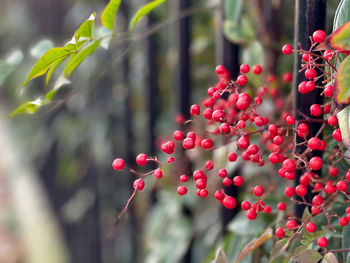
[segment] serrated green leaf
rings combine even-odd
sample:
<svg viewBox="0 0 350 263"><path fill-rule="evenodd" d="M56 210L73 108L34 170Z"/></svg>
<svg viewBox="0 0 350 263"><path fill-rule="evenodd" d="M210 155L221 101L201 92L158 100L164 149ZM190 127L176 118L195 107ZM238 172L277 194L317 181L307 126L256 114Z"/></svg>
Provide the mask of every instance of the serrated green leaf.
<svg viewBox="0 0 350 263"><path fill-rule="evenodd" d="M101 21L104 26L110 30L113 31L115 16L121 2L121 0L111 0L108 5L107 5L103 11L101 18Z"/></svg>
<svg viewBox="0 0 350 263"><path fill-rule="evenodd" d="M40 99L38 99L34 101L28 101L21 105L14 111L9 115L9 117L13 117L15 115L22 113L29 114L33 114L43 105L43 101Z"/></svg>
<svg viewBox="0 0 350 263"><path fill-rule="evenodd" d="M132 18L129 24L129 29L130 31L133 30L136 25L139 21L139 20L145 16L160 5L166 1L167 0L155 0L145 5L138 10Z"/></svg>
<svg viewBox="0 0 350 263"><path fill-rule="evenodd" d="M299 254L308 248L306 247L308 246L299 246L295 248L293 252L293 256L295 256Z"/></svg>
<svg viewBox="0 0 350 263"><path fill-rule="evenodd" d="M32 79L40 76L45 74L53 64L64 57L65 57L72 53L72 51L66 49L61 47L57 47L49 50L41 57L39 59L35 64L28 75L23 85L24 86Z"/></svg>
<svg viewBox="0 0 350 263"><path fill-rule="evenodd" d="M334 31L338 28L345 23L350 20L350 0L341 0L341 2L339 4L335 13L333 24L333 31Z"/></svg>
<svg viewBox="0 0 350 263"><path fill-rule="evenodd" d="M322 255L316 251L311 249L308 249L301 252L301 253L293 257L292 260L293 260L299 263L318 263L319 261L322 257Z"/></svg>
<svg viewBox="0 0 350 263"><path fill-rule="evenodd" d="M302 239L300 242L302 245L307 246L311 244L313 242L310 240L306 239Z"/></svg>
<svg viewBox="0 0 350 263"><path fill-rule="evenodd" d="M48 72L47 73L45 83L46 87L48 85L51 77L54 71L68 56L65 56L58 60L54 63L51 66Z"/></svg>
<svg viewBox="0 0 350 263"><path fill-rule="evenodd" d="M349 249L350 247L350 226L348 225L344 227L343 228L343 233L342 231L343 236L342 241L342 245L343 249ZM343 255L344 263L350 257L350 253L348 252L344 252Z"/></svg>
<svg viewBox="0 0 350 263"><path fill-rule="evenodd" d="M350 100L350 56L347 56L344 60L340 65L337 72L336 76L335 87L335 99L338 104L349 104Z"/></svg>
<svg viewBox="0 0 350 263"><path fill-rule="evenodd" d="M272 259L279 257L283 251L285 251L287 243L288 243L288 239L286 238L285 238L276 242L276 243L272 249L270 253L270 260L274 260Z"/></svg>
<svg viewBox="0 0 350 263"><path fill-rule="evenodd" d="M48 39L46 39L39 41L30 51L31 55L35 58L39 58L43 55L49 50L54 47L54 45L52 41Z"/></svg>
<svg viewBox="0 0 350 263"><path fill-rule="evenodd" d="M327 43L334 49L342 51L350 51L350 21L342 25L329 36L327 40Z"/></svg>
<svg viewBox="0 0 350 263"><path fill-rule="evenodd" d="M95 12L91 14L89 18L82 23L79 28L75 31L74 36L76 40L79 40L81 38L85 38L90 39L92 35L92 32L96 16L96 14Z"/></svg>
<svg viewBox="0 0 350 263"><path fill-rule="evenodd" d="M347 106L337 114L338 121L339 123L339 127L341 131L343 143L349 150L350 146L350 107L348 106Z"/></svg>
<svg viewBox="0 0 350 263"><path fill-rule="evenodd" d="M68 77L69 76L70 76L73 71L90 55L99 47L100 40L96 41L93 41L87 45L85 47L81 48L79 52L71 56L70 60L67 63L64 70L64 76Z"/></svg>
<svg viewBox="0 0 350 263"><path fill-rule="evenodd" d="M321 263L338 263L338 261L336 257L332 252L328 252L323 258Z"/></svg>

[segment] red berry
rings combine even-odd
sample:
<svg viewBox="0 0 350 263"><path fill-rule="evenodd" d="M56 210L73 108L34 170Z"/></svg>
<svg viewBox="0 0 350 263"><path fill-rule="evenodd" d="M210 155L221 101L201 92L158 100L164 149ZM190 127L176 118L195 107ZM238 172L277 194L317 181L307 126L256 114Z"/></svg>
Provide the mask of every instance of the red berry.
<svg viewBox="0 0 350 263"><path fill-rule="evenodd" d="M324 189L327 194L331 194L335 192L335 186L331 184L327 184L324 188Z"/></svg>
<svg viewBox="0 0 350 263"><path fill-rule="evenodd" d="M329 116L327 120L328 124L332 126L334 126L338 124L338 120L336 116L335 115L333 116Z"/></svg>
<svg viewBox="0 0 350 263"><path fill-rule="evenodd" d="M316 227L315 223L311 222L310 222L306 224L306 231L310 232L311 233L315 232L316 231Z"/></svg>
<svg viewBox="0 0 350 263"><path fill-rule="evenodd" d="M328 86L324 88L324 95L327 97L333 97L334 87L333 85L328 85Z"/></svg>
<svg viewBox="0 0 350 263"><path fill-rule="evenodd" d="M231 128L229 124L225 122L220 125L220 129L221 133L225 134L230 132Z"/></svg>
<svg viewBox="0 0 350 263"><path fill-rule="evenodd" d="M286 204L283 202L279 202L277 205L277 209L281 211L287 210L286 209Z"/></svg>
<svg viewBox="0 0 350 263"><path fill-rule="evenodd" d="M309 92L313 91L316 87L316 86L315 82L311 80L312 81L308 81L306 84L306 88L308 92Z"/></svg>
<svg viewBox="0 0 350 263"><path fill-rule="evenodd" d="M305 72L305 76L306 78L311 80L315 78L317 75L317 73L315 69L311 68L307 69Z"/></svg>
<svg viewBox="0 0 350 263"><path fill-rule="evenodd" d="M197 180L196 180L195 184L198 189L202 189L206 188L207 184L207 180L205 179L199 179Z"/></svg>
<svg viewBox="0 0 350 263"><path fill-rule="evenodd" d="M250 144L250 141L248 136L243 136L239 138L237 142L237 144L238 148L243 149L247 149Z"/></svg>
<svg viewBox="0 0 350 263"><path fill-rule="evenodd" d="M188 177L188 176L184 174L185 175L181 175L180 177L180 181L183 182L187 182L189 178Z"/></svg>
<svg viewBox="0 0 350 263"><path fill-rule="evenodd" d="M212 148L213 146L213 141L210 139L204 139L203 141L202 139L201 146L202 148L206 150L208 150Z"/></svg>
<svg viewBox="0 0 350 263"><path fill-rule="evenodd" d="M306 53L302 55L302 59L304 62L308 62L310 57L310 55Z"/></svg>
<svg viewBox="0 0 350 263"><path fill-rule="evenodd" d="M333 166L332 165L329 169L329 174L334 177L338 175L339 173L339 169L337 167Z"/></svg>
<svg viewBox="0 0 350 263"><path fill-rule="evenodd" d="M163 176L162 170L158 168L158 170L157 168L154 172L154 176L159 179L160 178Z"/></svg>
<svg viewBox="0 0 350 263"><path fill-rule="evenodd" d="M280 227L276 229L275 233L277 237L281 238L285 236L285 233L283 228L281 227Z"/></svg>
<svg viewBox="0 0 350 263"><path fill-rule="evenodd" d="M253 145L249 145L247 150L249 150L247 151L251 154L257 154L259 150L258 146L255 144L251 144Z"/></svg>
<svg viewBox="0 0 350 263"><path fill-rule="evenodd" d="M339 221L339 223L341 226L345 226L348 225L349 221L347 217L341 217Z"/></svg>
<svg viewBox="0 0 350 263"><path fill-rule="evenodd" d="M251 209L247 211L247 215L246 215L249 220L255 220L257 216L257 213L255 209Z"/></svg>
<svg viewBox="0 0 350 263"><path fill-rule="evenodd" d="M346 191L348 186L346 182L342 180L340 181L336 184L336 186L337 190L342 191L346 192L344 191Z"/></svg>
<svg viewBox="0 0 350 263"><path fill-rule="evenodd" d="M118 158L114 160L112 164L113 169L116 170L120 170L124 168L125 166L125 161L122 159L120 158Z"/></svg>
<svg viewBox="0 0 350 263"><path fill-rule="evenodd" d="M285 195L288 197L292 197L294 195L295 191L293 187L289 186L290 187L286 187L285 190Z"/></svg>
<svg viewBox="0 0 350 263"><path fill-rule="evenodd" d="M170 141L166 141L168 142L162 144L161 148L164 153L171 154L174 152L175 146L174 142Z"/></svg>
<svg viewBox="0 0 350 263"><path fill-rule="evenodd" d="M200 115L200 109L199 105L195 104L193 104L190 109L190 113L192 116L196 115Z"/></svg>
<svg viewBox="0 0 350 263"><path fill-rule="evenodd" d="M233 152L228 155L228 160L231 162L235 162L237 159L237 154Z"/></svg>
<svg viewBox="0 0 350 263"><path fill-rule="evenodd" d="M342 136L341 131L339 128L333 131L333 137L336 141L341 142L342 140Z"/></svg>
<svg viewBox="0 0 350 263"><path fill-rule="evenodd" d="M259 185L258 185L254 187L253 190L253 194L258 197L262 195L263 195L264 191L263 187Z"/></svg>
<svg viewBox="0 0 350 263"><path fill-rule="evenodd" d="M195 141L191 138L185 138L183 141L183 147L188 150L193 149L195 146Z"/></svg>
<svg viewBox="0 0 350 263"><path fill-rule="evenodd" d="M283 169L284 167L285 171L290 172L294 172L296 169L296 164L294 160L290 159L287 159L283 161Z"/></svg>
<svg viewBox="0 0 350 263"><path fill-rule="evenodd" d="M203 115L205 119L210 120L212 119L213 109L211 108L207 108L203 111Z"/></svg>
<svg viewBox="0 0 350 263"><path fill-rule="evenodd" d="M312 199L312 204L316 207L317 207L323 204L324 202L324 200L322 196L320 195L315 195Z"/></svg>
<svg viewBox="0 0 350 263"><path fill-rule="evenodd" d="M196 181L200 179L206 179L207 177L202 170L197 170L195 171L194 171L193 175L193 179Z"/></svg>
<svg viewBox="0 0 350 263"><path fill-rule="evenodd" d="M298 85L298 91L302 94L306 94L310 91L306 88L306 83L308 82L304 81L302 82Z"/></svg>
<svg viewBox="0 0 350 263"><path fill-rule="evenodd" d="M177 193L180 195L184 195L187 194L187 188L184 186L179 186L177 189Z"/></svg>
<svg viewBox="0 0 350 263"><path fill-rule="evenodd" d="M264 213L268 214L271 213L272 209L271 206L267 205L266 207L265 205L264 212Z"/></svg>
<svg viewBox="0 0 350 263"><path fill-rule="evenodd" d="M242 209L245 210L249 210L251 207L251 205L249 201L243 201L241 204Z"/></svg>
<svg viewBox="0 0 350 263"><path fill-rule="evenodd" d="M224 196L223 202L223 206L224 204L225 208L230 209L234 209L236 207L237 203L236 199L234 197L230 196L226 196L225 198Z"/></svg>
<svg viewBox="0 0 350 263"><path fill-rule="evenodd" d="M242 64L240 67L240 71L243 73L248 73L250 70L250 68L248 64Z"/></svg>
<svg viewBox="0 0 350 263"><path fill-rule="evenodd" d="M220 109L216 110L212 113L212 119L215 121L220 122L225 120L225 115L226 115L224 111Z"/></svg>
<svg viewBox="0 0 350 263"><path fill-rule="evenodd" d="M133 187L139 191L143 190L145 186L145 182L140 178L141 179L136 179L133 184Z"/></svg>
<svg viewBox="0 0 350 263"><path fill-rule="evenodd" d="M317 244L321 247L327 247L328 243L328 241L325 237L321 237L320 239L319 237Z"/></svg>
<svg viewBox="0 0 350 263"><path fill-rule="evenodd" d="M167 161L169 164L174 162L175 160L175 158L171 156L172 157L169 157Z"/></svg>
<svg viewBox="0 0 350 263"><path fill-rule="evenodd" d="M292 81L293 77L292 73L291 72L287 72L283 74L283 81L286 83L290 83Z"/></svg>
<svg viewBox="0 0 350 263"><path fill-rule="evenodd" d="M296 124L295 123L295 118L291 115L290 115L286 117L286 120L287 124L292 125Z"/></svg>
<svg viewBox="0 0 350 263"><path fill-rule="evenodd" d="M321 141L320 139L316 137L313 137L309 139L308 142L308 147L312 150L319 150L319 149L321 145Z"/></svg>
<svg viewBox="0 0 350 263"><path fill-rule="evenodd" d="M322 30L316 30L313 34L312 36L313 40L317 43L321 43L325 41L327 37L326 33Z"/></svg>
<svg viewBox="0 0 350 263"><path fill-rule="evenodd" d="M253 68L253 73L257 75L261 74L262 71L262 67L259 65L254 65Z"/></svg>
<svg viewBox="0 0 350 263"><path fill-rule="evenodd" d="M181 131L175 131L173 135L173 138L176 140L183 140L184 136L183 132Z"/></svg>
<svg viewBox="0 0 350 263"><path fill-rule="evenodd" d="M212 160L208 160L205 165L206 169L208 170L212 170L214 167L214 162Z"/></svg>
<svg viewBox="0 0 350 263"><path fill-rule="evenodd" d="M246 76L244 75L240 75L238 76L236 81L238 85L243 86L247 84L248 80Z"/></svg>
<svg viewBox="0 0 350 263"><path fill-rule="evenodd" d="M312 170L320 170L322 167L323 163L321 158L317 156L313 157L312 157L309 162L309 165Z"/></svg>
<svg viewBox="0 0 350 263"><path fill-rule="evenodd" d="M225 196L225 195L222 190L217 190L214 195L217 200L223 200Z"/></svg>
<svg viewBox="0 0 350 263"><path fill-rule="evenodd" d="M227 177L227 173L228 174L226 169L223 168L219 170L218 173L219 177L223 178Z"/></svg>
<svg viewBox="0 0 350 263"><path fill-rule="evenodd" d="M224 186L228 186L232 185L232 179L231 179L227 177L225 177L222 182Z"/></svg>
<svg viewBox="0 0 350 263"><path fill-rule="evenodd" d="M288 220L286 224L286 228L289 229L293 229L297 227L297 224L295 220Z"/></svg>
<svg viewBox="0 0 350 263"><path fill-rule="evenodd" d="M291 45L287 44L283 46L282 49L283 54L288 55L292 53L293 49Z"/></svg>
<svg viewBox="0 0 350 263"><path fill-rule="evenodd" d="M275 136L273 139L273 143L275 143L277 145L281 145L283 142L283 137L279 135Z"/></svg>
<svg viewBox="0 0 350 263"><path fill-rule="evenodd" d="M238 187L242 186L244 182L244 179L240 176L235 176L233 179L233 184Z"/></svg>
<svg viewBox="0 0 350 263"><path fill-rule="evenodd" d="M148 162L148 156L146 154L143 153L139 154L136 158L136 163L141 166L146 165Z"/></svg>
<svg viewBox="0 0 350 263"><path fill-rule="evenodd" d="M225 67L222 65L218 65L215 70L216 74L221 75L225 73L226 71Z"/></svg>
<svg viewBox="0 0 350 263"><path fill-rule="evenodd" d="M310 111L312 115L317 117L318 116L322 115L322 109L320 105L318 104L314 104L310 107Z"/></svg>
<svg viewBox="0 0 350 263"><path fill-rule="evenodd" d="M297 187L296 185L295 192L296 194L302 197L303 195L304 197L307 193L308 192L307 187L306 187L303 185L298 185Z"/></svg>

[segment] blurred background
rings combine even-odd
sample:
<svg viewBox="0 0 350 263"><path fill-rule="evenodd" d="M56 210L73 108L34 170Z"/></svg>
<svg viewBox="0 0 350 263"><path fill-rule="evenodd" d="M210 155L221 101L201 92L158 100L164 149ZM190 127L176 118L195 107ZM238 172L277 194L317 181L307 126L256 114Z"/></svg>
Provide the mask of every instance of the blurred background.
<svg viewBox="0 0 350 263"><path fill-rule="evenodd" d="M237 211L225 212L211 197L201 201L195 194L184 197L177 196L178 175L202 166L208 158L177 153L177 164L163 166L165 176L157 184L153 178L146 178L146 188L135 197L127 213L111 236L116 216L123 208L132 191L133 176L127 172L115 172L110 165L116 157L124 158L130 167L135 167L135 156L141 151L166 163L166 156L159 151L160 142L171 138L172 131L180 126L176 121L180 115L187 119L189 106L193 103L200 103L205 96L208 88L216 83L215 65L224 64L234 78L241 63L264 65L264 78L291 71L292 58L280 58L280 43L292 43L293 35L294 1L284 0L225 0L169 0L158 8L139 24L135 34L127 33L128 22L137 9L148 2L143 0L123 1L116 19L117 33L108 50L100 49L83 63L71 77L71 83L62 87L52 103L33 115L18 115L12 118L6 117L19 105L44 93L43 78L36 79L23 91L22 83L34 63L48 48L64 45L71 37L76 28L95 11L99 25L102 11L108 1L95 0L1 0L0 16L0 263L29 262L35 263L160 262L209 262L213 260L218 247L224 247L232 257L255 233L268 224L269 218L252 226L237 220ZM332 17L339 0L327 1L327 25L331 26Z"/></svg>

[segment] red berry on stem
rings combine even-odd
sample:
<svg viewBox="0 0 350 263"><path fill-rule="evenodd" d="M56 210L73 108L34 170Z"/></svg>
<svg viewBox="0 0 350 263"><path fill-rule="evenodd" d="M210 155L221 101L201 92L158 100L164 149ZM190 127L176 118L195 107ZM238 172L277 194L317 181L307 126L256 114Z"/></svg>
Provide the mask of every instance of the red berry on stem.
<svg viewBox="0 0 350 263"><path fill-rule="evenodd" d="M293 49L291 45L287 44L283 46L282 49L283 54L288 55L292 53Z"/></svg>
<svg viewBox="0 0 350 263"><path fill-rule="evenodd" d="M178 194L181 195L185 195L187 192L187 188L184 186L179 186L177 189Z"/></svg>
<svg viewBox="0 0 350 263"><path fill-rule="evenodd" d="M247 84L248 80L246 76L244 75L240 75L238 76L236 81L238 85L243 86Z"/></svg>
<svg viewBox="0 0 350 263"><path fill-rule="evenodd" d="M139 154L136 158L136 163L141 166L146 165L148 162L148 156L146 154L143 153Z"/></svg>
<svg viewBox="0 0 350 263"><path fill-rule="evenodd" d="M241 204L242 209L245 210L249 210L251 207L251 205L249 201L243 201Z"/></svg>
<svg viewBox="0 0 350 263"><path fill-rule="evenodd" d="M305 76L306 78L311 80L315 78L317 75L317 73L315 69L311 68L307 69L305 72Z"/></svg>
<svg viewBox="0 0 350 263"><path fill-rule="evenodd" d="M257 216L257 213L255 209L251 209L247 211L247 215L246 215L249 220L255 220Z"/></svg>
<svg viewBox="0 0 350 263"><path fill-rule="evenodd" d="M306 224L306 231L310 232L311 233L315 232L316 231L316 227L315 223L311 222L310 222Z"/></svg>
<svg viewBox="0 0 350 263"><path fill-rule="evenodd" d="M261 74L262 71L262 67L259 65L254 65L253 68L253 73L257 75Z"/></svg>
<svg viewBox="0 0 350 263"><path fill-rule="evenodd" d="M300 196L301 196L301 197L306 195L308 191L306 187L303 185L298 185L297 187L296 185L295 192L296 194Z"/></svg>
<svg viewBox="0 0 350 263"><path fill-rule="evenodd" d="M293 229L297 227L297 224L295 220L288 220L286 224L286 228L289 229Z"/></svg>
<svg viewBox="0 0 350 263"><path fill-rule="evenodd" d="M243 73L248 73L250 70L250 68L248 64L242 64L240 67L240 71Z"/></svg>
<svg viewBox="0 0 350 263"><path fill-rule="evenodd" d="M341 131L339 128L333 131L333 137L336 141L341 142L342 140L342 136Z"/></svg>
<svg viewBox="0 0 350 263"><path fill-rule="evenodd" d="M250 141L248 136L243 136L239 138L237 142L237 145L239 149L247 149L250 144Z"/></svg>
<svg viewBox="0 0 350 263"><path fill-rule="evenodd" d="M125 166L125 161L122 159L120 158L118 158L114 160L112 164L113 169L116 170L120 170L124 168Z"/></svg>
<svg viewBox="0 0 350 263"><path fill-rule="evenodd" d="M292 197L294 195L295 191L293 187L289 186L290 187L286 187L285 190L285 195L288 197Z"/></svg>
<svg viewBox="0 0 350 263"><path fill-rule="evenodd" d="M163 176L162 170L158 168L154 171L154 176L159 179L160 178Z"/></svg>
<svg viewBox="0 0 350 263"><path fill-rule="evenodd" d="M141 179L136 179L133 184L133 187L139 191L143 190L145 186L145 182L140 178Z"/></svg>
<svg viewBox="0 0 350 263"><path fill-rule="evenodd" d="M236 207L237 203L236 199L234 197L230 196L226 196L225 198L224 196L223 202L223 206L224 204L225 208L230 209L234 209Z"/></svg>
<svg viewBox="0 0 350 263"><path fill-rule="evenodd" d="M344 191L346 191L348 186L346 182L342 180L340 181L336 184L336 186L337 190L342 191L346 192Z"/></svg>
<svg viewBox="0 0 350 263"><path fill-rule="evenodd" d="M309 139L308 142L308 147L312 150L319 150L319 149L321 145L321 141L320 139L316 137L313 137Z"/></svg>
<svg viewBox="0 0 350 263"><path fill-rule="evenodd" d="M276 229L275 233L277 237L281 238L285 236L285 232L283 228L281 227L280 227Z"/></svg>
<svg viewBox="0 0 350 263"><path fill-rule="evenodd" d="M317 244L321 247L327 247L328 243L328 241L325 237L321 237L320 239L319 237Z"/></svg>
<svg viewBox="0 0 350 263"><path fill-rule="evenodd" d="M180 181L183 182L187 182L189 178L188 177L188 176L184 174L185 175L181 175L180 177Z"/></svg>
<svg viewBox="0 0 350 263"><path fill-rule="evenodd" d="M321 115L322 113L322 109L320 105L318 104L314 104L310 107L310 111L312 115L317 117Z"/></svg>
<svg viewBox="0 0 350 263"><path fill-rule="evenodd" d="M327 37L327 34L322 30L316 30L313 34L312 36L313 40L317 43L321 43L325 41Z"/></svg>
<svg viewBox="0 0 350 263"><path fill-rule="evenodd" d="M253 190L253 194L258 197L262 195L263 195L264 191L263 187L259 185L258 185L254 187Z"/></svg>
<svg viewBox="0 0 350 263"><path fill-rule="evenodd" d="M309 162L309 165L312 170L320 170L322 167L323 163L321 158L317 156L313 157L312 157Z"/></svg>

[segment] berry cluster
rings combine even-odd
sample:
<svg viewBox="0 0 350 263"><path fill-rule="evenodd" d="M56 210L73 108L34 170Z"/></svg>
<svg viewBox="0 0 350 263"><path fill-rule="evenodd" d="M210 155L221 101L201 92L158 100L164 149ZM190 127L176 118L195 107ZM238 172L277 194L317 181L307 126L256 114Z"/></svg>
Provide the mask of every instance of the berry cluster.
<svg viewBox="0 0 350 263"><path fill-rule="evenodd" d="M246 211L246 217L250 220L255 220L260 213L269 213L280 210L285 216L284 225L276 228L275 235L280 238L285 237L285 231L293 231L296 236L303 230L313 234L317 227L313 220L314 215L322 213L328 218L328 229L332 228L330 218L338 217L340 226L348 225L350 218L350 205L344 212L345 216L336 214L332 209L333 202L348 200L348 182L350 182L350 171L343 175L337 165L344 157L342 138L332 100L334 91L337 51L328 50L322 51L315 51L319 44L324 42L328 36L323 30L316 30L311 39L310 49L306 50L300 48L295 50L289 45L283 46L282 51L286 56L295 52L303 58L300 72L304 72L306 80L298 84L298 91L302 94L307 94L317 89L322 89L323 105L313 104L310 108L310 116L298 121L289 106L281 97L276 85L276 78L272 76L267 77L267 84L256 88L249 85L248 77L262 74L262 67L258 65L250 66L243 63L240 68L240 74L233 82L224 66L218 65L215 70L219 80L216 85L208 89L208 97L204 99L202 105L194 104L190 107L191 120L185 122L181 116L177 119L182 128L174 132L171 140L162 143L160 149L169 156L168 163L176 162L174 153L185 151L209 152L226 145L232 149L227 156L227 166L216 168L213 159L208 159L205 164L205 168L196 170L192 173L179 175L177 193L182 196L190 193L186 184L192 180L197 189L196 195L203 198L212 196L227 209L235 209L240 202L241 209ZM267 166L273 176L278 176L278 184L271 184L267 177L265 185L248 184L243 176L231 174L228 169L230 163L238 162L254 164L259 167ZM311 213L309 217L302 220L293 216L285 201L279 202L275 208L265 204L265 198L280 185L284 185L285 200L289 200L293 204L302 204L310 208ZM139 173L132 169L128 169L139 177L134 183L134 195L145 187L144 177L153 174L156 179L162 178L161 162L155 157L149 157L142 152L136 159L138 166L144 166L150 161L157 163L157 169L144 173ZM250 201L246 200L239 202L236 198L225 193L224 187L242 187L252 193ZM272 116L266 116L259 106L263 104L265 100L273 102L277 119ZM198 131L190 128L192 122L206 121L206 129ZM217 191L213 192L208 191L208 176L216 178ZM115 170L125 169L125 162L121 159L117 159L112 163ZM310 134L310 124L321 123L321 127L316 134ZM329 241L324 237L320 237L317 243L320 247L326 247ZM290 83L292 79L291 73L285 73L282 79L284 83ZM303 171L296 187L292 186L296 176L296 171ZM323 151L326 161L312 153L316 151ZM304 145L305 151L301 153L295 149ZM327 172L321 177L318 172L322 169ZM305 199L309 192L312 196L311 200Z"/></svg>

